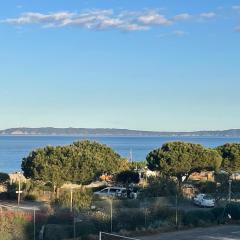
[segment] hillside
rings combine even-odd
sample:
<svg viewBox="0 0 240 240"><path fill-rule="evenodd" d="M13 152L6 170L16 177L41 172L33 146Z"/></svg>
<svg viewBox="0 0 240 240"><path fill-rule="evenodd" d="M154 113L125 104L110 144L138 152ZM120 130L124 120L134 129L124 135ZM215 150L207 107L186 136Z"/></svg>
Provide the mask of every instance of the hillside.
<svg viewBox="0 0 240 240"><path fill-rule="evenodd" d="M97 128L60 128L44 127L42 128L12 128L4 130L0 130L0 135L95 135L118 136L195 136L230 137L240 137L240 129L235 129L219 131L206 131L184 132L163 132L147 131L143 131L124 129Z"/></svg>

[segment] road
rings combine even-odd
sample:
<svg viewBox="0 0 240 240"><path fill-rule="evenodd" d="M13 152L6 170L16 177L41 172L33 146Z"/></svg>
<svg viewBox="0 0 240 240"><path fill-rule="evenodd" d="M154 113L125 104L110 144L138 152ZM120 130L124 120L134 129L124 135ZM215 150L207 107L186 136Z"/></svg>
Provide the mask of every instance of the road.
<svg viewBox="0 0 240 240"><path fill-rule="evenodd" d="M199 228L190 230L182 231L167 233L158 234L149 236L145 236L140 238L142 240L240 240L240 225L227 225L223 226L218 226L206 228Z"/></svg>
<svg viewBox="0 0 240 240"><path fill-rule="evenodd" d="M24 202L22 203L18 206L16 202L10 201L0 201L0 208L14 210L18 209L24 211L32 211L34 210L39 211L41 206L39 203Z"/></svg>

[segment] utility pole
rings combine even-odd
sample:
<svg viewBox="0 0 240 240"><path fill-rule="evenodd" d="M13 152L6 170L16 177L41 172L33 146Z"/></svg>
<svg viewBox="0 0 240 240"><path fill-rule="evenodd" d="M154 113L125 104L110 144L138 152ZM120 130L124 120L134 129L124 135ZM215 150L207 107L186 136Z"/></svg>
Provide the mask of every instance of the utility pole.
<svg viewBox="0 0 240 240"><path fill-rule="evenodd" d="M74 211L73 210L73 189L71 186L70 195L70 212Z"/></svg>
<svg viewBox="0 0 240 240"><path fill-rule="evenodd" d="M108 201L110 205L110 231L112 234L113 230L113 200L111 196Z"/></svg>
<svg viewBox="0 0 240 240"><path fill-rule="evenodd" d="M22 194L21 187L21 181L20 176L19 174L18 183L18 191L16 191L16 194L18 194L18 208L20 206L21 194Z"/></svg>
<svg viewBox="0 0 240 240"><path fill-rule="evenodd" d="M34 240L36 239L36 210L34 207L33 214L34 228Z"/></svg>
<svg viewBox="0 0 240 240"><path fill-rule="evenodd" d="M176 193L176 200L175 198L176 204L176 208L175 219L176 227L178 230L178 193Z"/></svg>
<svg viewBox="0 0 240 240"><path fill-rule="evenodd" d="M228 182L229 182L229 187L228 200L230 204L231 201L231 191L232 193L231 189L232 181L230 178Z"/></svg>
<svg viewBox="0 0 240 240"><path fill-rule="evenodd" d="M75 214L73 214L73 220L74 230L73 228L74 232L74 240L76 239L76 223Z"/></svg>
<svg viewBox="0 0 240 240"><path fill-rule="evenodd" d="M133 158L132 149L130 149L130 153L129 158L130 163L133 163Z"/></svg>
<svg viewBox="0 0 240 240"><path fill-rule="evenodd" d="M110 210L111 224L111 234L113 231L113 201L111 198L110 203Z"/></svg>

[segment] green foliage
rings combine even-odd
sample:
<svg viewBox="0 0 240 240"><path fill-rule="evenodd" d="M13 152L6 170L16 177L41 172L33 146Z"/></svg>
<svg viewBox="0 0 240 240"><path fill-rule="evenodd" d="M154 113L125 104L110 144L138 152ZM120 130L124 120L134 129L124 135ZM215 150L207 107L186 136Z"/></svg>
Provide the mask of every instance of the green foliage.
<svg viewBox="0 0 240 240"><path fill-rule="evenodd" d="M236 143L228 143L226 144L218 147L215 149L219 152L223 159L221 167L224 170L229 174L235 173L240 171L240 144Z"/></svg>
<svg viewBox="0 0 240 240"><path fill-rule="evenodd" d="M37 200L37 196L33 194L28 194L23 198L27 201L36 201Z"/></svg>
<svg viewBox="0 0 240 240"><path fill-rule="evenodd" d="M129 185L131 183L137 183L135 184L139 183L140 180L139 173L138 173L134 171L128 170L120 172L116 176L116 182L121 183L127 185Z"/></svg>
<svg viewBox="0 0 240 240"><path fill-rule="evenodd" d="M226 208L226 213L230 215L232 220L240 220L240 204L238 203L231 203L227 205Z"/></svg>
<svg viewBox="0 0 240 240"><path fill-rule="evenodd" d="M147 167L147 162L145 161L136 161L138 162L133 162L129 163L130 165L130 169L134 170L137 169L145 169L143 168Z"/></svg>
<svg viewBox="0 0 240 240"><path fill-rule="evenodd" d="M190 211L184 214L183 220L183 224L188 226L192 226L196 227L201 226L206 226L213 223L216 220L214 214L210 211L194 210L196 211Z"/></svg>
<svg viewBox="0 0 240 240"><path fill-rule="evenodd" d="M204 182L198 182L194 184L201 193L215 193L217 189L217 183L215 182L210 181L206 181Z"/></svg>
<svg viewBox="0 0 240 240"><path fill-rule="evenodd" d="M8 174L4 173L0 173L0 184L6 184L10 179Z"/></svg>
<svg viewBox="0 0 240 240"><path fill-rule="evenodd" d="M18 184L14 183L12 184L7 184L7 195L9 199L16 199L17 195L16 192L18 189Z"/></svg>
<svg viewBox="0 0 240 240"><path fill-rule="evenodd" d="M73 237L73 227L70 225L63 225L51 224L47 224L45 230L45 235L44 240L56 240L69 239Z"/></svg>
<svg viewBox="0 0 240 240"><path fill-rule="evenodd" d="M73 190L73 208L79 210L85 209L90 207L92 200L92 194L91 190L87 189L77 189ZM70 190L66 190L60 194L59 199L56 200L57 207L58 206L62 208L70 208L71 204L71 195Z"/></svg>
<svg viewBox="0 0 240 240"><path fill-rule="evenodd" d="M12 212L8 211L2 211L0 215L0 239L3 240L29 240L33 238L32 234L33 230L32 223L31 224L32 219L30 215L27 215L23 213Z"/></svg>
<svg viewBox="0 0 240 240"><path fill-rule="evenodd" d="M172 142L164 144L161 148L151 151L147 156L148 166L150 170L155 170L159 171L162 175L167 176L172 176L177 177L180 184L183 180L183 176L184 177L188 178L190 174L197 171L206 170L216 170L220 167L222 159L216 150L206 149L199 144L188 143L182 142Z"/></svg>
<svg viewBox="0 0 240 240"><path fill-rule="evenodd" d="M54 186L59 187L65 182L71 182L81 184L86 184L94 180L103 173L113 174L128 169L128 163L126 160L121 158L119 154L115 153L112 149L105 145L85 140L87 141L76 142L70 145L54 147L50 146L40 149L31 152L29 156L23 159L22 164L22 169L26 177L45 182L51 182Z"/></svg>
<svg viewBox="0 0 240 240"><path fill-rule="evenodd" d="M175 196L177 192L177 188L176 183L172 180L167 178L161 177L154 177L148 179L148 187L141 190L140 197L143 198L166 196Z"/></svg>

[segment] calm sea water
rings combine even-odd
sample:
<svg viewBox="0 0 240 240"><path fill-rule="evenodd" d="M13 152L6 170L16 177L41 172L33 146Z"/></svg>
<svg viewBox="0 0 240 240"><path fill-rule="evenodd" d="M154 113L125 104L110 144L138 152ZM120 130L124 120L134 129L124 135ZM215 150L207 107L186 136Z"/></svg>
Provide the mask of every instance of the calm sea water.
<svg viewBox="0 0 240 240"><path fill-rule="evenodd" d="M144 160L146 156L151 150L160 146L165 142L178 140L196 143L199 143L206 147L215 147L223 144L227 142L236 142L240 143L240 138L227 138L205 137L90 137L68 136L0 136L0 172L9 172L19 171L21 168L21 162L22 158L28 155L31 150L48 145L65 145L73 142L74 141L85 139L95 140L101 143L107 144L124 157L129 157L131 151L132 151L133 159L136 161Z"/></svg>

